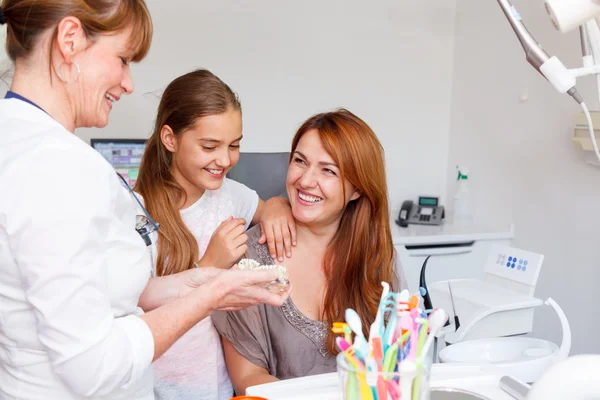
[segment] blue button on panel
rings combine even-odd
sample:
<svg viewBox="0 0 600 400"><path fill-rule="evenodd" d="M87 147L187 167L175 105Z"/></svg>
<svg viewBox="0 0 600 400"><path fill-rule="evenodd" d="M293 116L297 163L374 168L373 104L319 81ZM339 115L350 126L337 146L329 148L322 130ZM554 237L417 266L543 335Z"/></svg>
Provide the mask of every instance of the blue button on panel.
<svg viewBox="0 0 600 400"><path fill-rule="evenodd" d="M513 260L512 259L514 258L510 257L508 259L509 262Z"/></svg>
<svg viewBox="0 0 600 400"><path fill-rule="evenodd" d="M511 263L510 265L510 262L505 265L508 267L510 267Z"/></svg>
<svg viewBox="0 0 600 400"><path fill-rule="evenodd" d="M523 259L519 259L519 264L522 264L523 263Z"/></svg>
<svg viewBox="0 0 600 400"><path fill-rule="evenodd" d="M522 265L518 265L517 268L519 270L521 270L522 267L520 266Z"/></svg>
<svg viewBox="0 0 600 400"><path fill-rule="evenodd" d="M524 265L528 265L528 261L526 259L524 262Z"/></svg>
<svg viewBox="0 0 600 400"><path fill-rule="evenodd" d="M511 268L515 269L513 268L515 268L515 264L513 264L515 263L511 264Z"/></svg>
<svg viewBox="0 0 600 400"><path fill-rule="evenodd" d="M526 267L524 265L522 268L523 273L524 272L526 271Z"/></svg>

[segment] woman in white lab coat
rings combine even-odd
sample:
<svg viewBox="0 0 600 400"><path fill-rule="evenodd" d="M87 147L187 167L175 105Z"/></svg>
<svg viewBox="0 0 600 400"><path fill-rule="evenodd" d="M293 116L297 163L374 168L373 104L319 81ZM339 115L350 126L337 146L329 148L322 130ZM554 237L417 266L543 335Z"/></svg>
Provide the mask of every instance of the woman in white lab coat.
<svg viewBox="0 0 600 400"><path fill-rule="evenodd" d="M153 226L136 226L136 205L122 187L113 169L101 156L72 133L78 127L104 127L108 122L109 113L120 97L133 91L129 64L142 59L148 51L152 32L151 20L143 0L3 0L0 9L0 25L7 24L7 52L16 65L11 89L0 105L0 399L76 399L91 397L132 400L153 398L151 363L191 327L217 309L232 310L260 303L280 305L286 298L270 293L261 286L277 277L275 271L249 272L233 270L195 269L147 284L151 270L148 248L138 233L153 230ZM145 314L137 307L140 297L169 299L168 304Z"/></svg>

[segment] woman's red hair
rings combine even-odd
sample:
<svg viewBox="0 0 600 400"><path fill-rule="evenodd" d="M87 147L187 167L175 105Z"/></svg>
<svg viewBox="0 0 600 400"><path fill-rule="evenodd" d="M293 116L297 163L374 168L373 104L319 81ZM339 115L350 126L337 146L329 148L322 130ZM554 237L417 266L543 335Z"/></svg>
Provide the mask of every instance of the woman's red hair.
<svg viewBox="0 0 600 400"><path fill-rule="evenodd" d="M398 282L395 267L395 254L392 241L385 169L384 150L371 128L363 121L348 110L341 109L336 111L314 115L301 126L294 137L292 145L292 156L303 134L316 129L324 148L339 167L343 185L346 180L360 192L361 196L348 204L341 219L339 228L328 247L324 261L324 270L327 281L324 299L323 320L329 323L345 320L345 310L352 307L361 318L364 334L368 336L368 330L376 315L382 291L381 281L388 282L397 291ZM335 342L335 336L330 330L327 341L327 348L331 354L338 354Z"/></svg>

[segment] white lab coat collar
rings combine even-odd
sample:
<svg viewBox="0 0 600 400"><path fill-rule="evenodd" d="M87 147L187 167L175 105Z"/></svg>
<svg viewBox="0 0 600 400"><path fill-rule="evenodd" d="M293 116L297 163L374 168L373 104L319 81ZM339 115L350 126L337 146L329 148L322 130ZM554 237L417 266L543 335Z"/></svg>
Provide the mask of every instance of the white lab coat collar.
<svg viewBox="0 0 600 400"><path fill-rule="evenodd" d="M58 135L62 138L69 137L67 140L81 140L57 121L44 111L22 100L14 98L0 99L0 126L4 125L6 121L25 120L31 128L31 125L38 127L34 131L46 130L50 133ZM19 134L27 135L27 132L20 132Z"/></svg>

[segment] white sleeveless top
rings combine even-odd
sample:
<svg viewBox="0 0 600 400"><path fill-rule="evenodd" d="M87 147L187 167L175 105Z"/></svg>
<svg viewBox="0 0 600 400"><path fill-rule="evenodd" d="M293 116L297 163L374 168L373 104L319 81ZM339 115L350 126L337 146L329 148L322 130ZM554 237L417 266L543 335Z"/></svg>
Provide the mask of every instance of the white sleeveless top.
<svg viewBox="0 0 600 400"><path fill-rule="evenodd" d="M153 363L155 378L154 392L157 400L229 400L233 395L233 389L226 369L220 337L213 325L212 318L208 317L200 322L178 340L172 347ZM255 191L233 180L225 179L221 187L213 191L206 191L196 203L181 211L182 219L198 241L200 258L204 253L214 232L222 221L231 216L245 219L248 227L256 211L259 198ZM153 259L156 260L156 245L153 249Z"/></svg>

